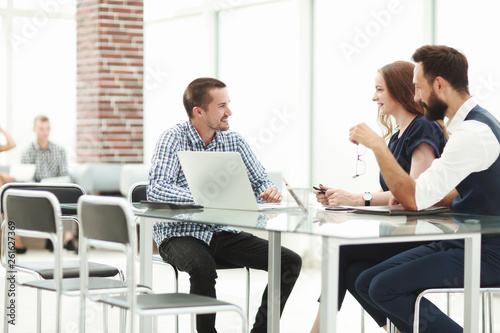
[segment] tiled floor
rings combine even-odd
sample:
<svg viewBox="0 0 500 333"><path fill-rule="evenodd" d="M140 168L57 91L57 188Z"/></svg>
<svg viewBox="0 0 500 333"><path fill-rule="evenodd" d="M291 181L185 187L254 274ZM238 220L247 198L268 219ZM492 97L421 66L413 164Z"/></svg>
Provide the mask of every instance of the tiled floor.
<svg viewBox="0 0 500 333"><path fill-rule="evenodd" d="M309 331L315 317L318 305L316 300L320 292L320 271L312 268L304 268L285 309L281 322L281 332L288 333L304 333ZM17 287L17 293L16 326L10 326L10 332L19 333L30 333L35 332L35 316L36 312L35 291L28 288ZM220 299L232 302L244 307L245 282L243 270L224 270L218 272L217 292ZM338 317L340 332L360 332L361 309L349 294ZM78 297L63 297L63 332L78 332ZM251 271L251 318L253 318L260 303L262 292L267 282L267 276L266 272ZM55 310L55 299L52 293L46 292L43 297L42 332L54 332ZM156 292L173 292L172 273L165 265L155 265L154 270L154 288ZM87 332L103 332L102 313L102 306L95 303L89 302L87 308ZM219 333L228 333L239 332L238 328L239 322L236 315L228 313L222 313L217 316L217 328ZM120 254L110 252L93 252L91 260L124 267L124 261ZM26 254L18 256L18 260L42 260L50 258L49 252L41 250L29 250ZM159 332L173 332L173 317L163 317L159 318ZM118 311L113 308L110 312L109 325L109 332L118 332ZM365 320L365 332L370 333L384 332L367 316ZM190 321L189 316L181 316L180 321L180 332L190 332ZM180 291L189 292L189 282L187 274L181 273L180 282ZM3 283L5 271L2 267L0 274L2 281L0 296L3 300L4 290ZM457 314L456 318L460 317L460 305L452 312ZM65 253L66 258L77 258L73 253ZM500 298L495 299L498 310L500 305ZM498 325L496 332L500 332L500 323ZM4 307L2 306L2 326Z"/></svg>

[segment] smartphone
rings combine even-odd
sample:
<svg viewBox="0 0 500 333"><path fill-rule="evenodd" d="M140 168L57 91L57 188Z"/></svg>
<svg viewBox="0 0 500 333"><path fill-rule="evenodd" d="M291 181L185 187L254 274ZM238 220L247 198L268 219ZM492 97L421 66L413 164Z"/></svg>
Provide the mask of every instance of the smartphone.
<svg viewBox="0 0 500 333"><path fill-rule="evenodd" d="M313 186L313 189L317 190L324 194L326 193L326 190Z"/></svg>

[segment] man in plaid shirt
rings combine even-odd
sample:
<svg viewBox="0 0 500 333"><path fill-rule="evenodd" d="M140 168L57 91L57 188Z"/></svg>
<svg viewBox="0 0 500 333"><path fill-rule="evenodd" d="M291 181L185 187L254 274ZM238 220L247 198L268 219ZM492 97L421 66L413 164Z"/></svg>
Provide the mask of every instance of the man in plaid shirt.
<svg viewBox="0 0 500 333"><path fill-rule="evenodd" d="M27 148L23 152L21 158L21 163L26 164L35 164L36 167L33 179L38 182L45 178L50 178L68 176L68 170L67 159L65 149L49 141L50 129L50 124L49 120L46 116L40 115L35 118L33 131L36 133L36 141L31 142ZM72 231L65 231L63 241L65 250L77 251L73 241L74 236L73 233L76 233L76 229ZM51 241L47 239L44 247L53 252L53 247ZM76 228L74 224L71 228Z"/></svg>
<svg viewBox="0 0 500 333"><path fill-rule="evenodd" d="M189 118L187 122L176 125L162 134L157 143L153 156L149 175L148 200L181 203L192 203L193 199L177 156L177 151L231 151L240 153L244 163L257 200L264 202L281 202L282 196L274 185L267 177L267 173L241 135L229 129L228 117L233 114L228 106L229 98L226 84L214 78L199 78L190 83L184 93L183 102ZM225 226L208 225L189 222L159 222L154 225L153 235L163 259L190 275L191 288L190 293L216 297L215 286L217 276L216 268L220 263L268 271L268 242L249 233ZM281 313L300 272L301 264L301 257L287 248L281 247ZM255 319L252 333L267 332L267 287ZM197 316L197 332L215 332L215 314Z"/></svg>
<svg viewBox="0 0 500 333"><path fill-rule="evenodd" d="M34 131L36 135L36 141L32 142L23 152L21 158L21 163L26 164L36 164L34 179L36 182L40 182L44 178L48 178L68 176L68 169L65 149L49 141L50 127L49 119L45 116L36 116L34 123Z"/></svg>

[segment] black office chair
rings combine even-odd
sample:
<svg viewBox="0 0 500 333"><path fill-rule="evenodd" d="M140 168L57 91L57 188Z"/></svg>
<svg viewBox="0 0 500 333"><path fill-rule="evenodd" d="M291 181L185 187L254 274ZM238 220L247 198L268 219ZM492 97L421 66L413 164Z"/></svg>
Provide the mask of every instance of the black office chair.
<svg viewBox="0 0 500 333"><path fill-rule="evenodd" d="M167 314L205 314L220 311L234 311L242 318L242 332L247 332L247 324L244 313L238 306L212 298L197 295L173 293L167 294L157 294L137 295L135 283L135 261L137 249L137 243L136 224L133 213L126 200L121 198L86 196L79 199L78 212L82 225L81 231L82 235L81 253L82 259L81 263L82 281L82 301L83 305L88 292L86 286L88 277L85 257L91 246L119 249L126 253L127 257L126 279L128 283L128 293L123 296L108 297L100 299L99 302L131 311L130 322L131 331L134 331L135 314L146 316L155 316Z"/></svg>
<svg viewBox="0 0 500 333"><path fill-rule="evenodd" d="M133 211L138 212L142 210L140 204L139 204L141 200L147 200L147 182L139 182L132 185L129 191L128 195L128 199L129 203L133 210ZM249 321L250 297L250 269L247 267L239 266L226 263L218 262L216 264L217 269L225 269L246 268L246 313L247 321ZM163 258L159 255L153 255L153 263L163 264L167 264L174 270L175 278L175 292L178 292L178 269L173 265L163 260Z"/></svg>
<svg viewBox="0 0 500 333"><path fill-rule="evenodd" d="M73 209L72 211L73 215L62 215L59 205L60 201L64 203L76 203L79 197L85 194L84 189L75 184L50 184L28 183L8 183L0 188L0 210L2 213L6 212L6 207L4 203L4 199L7 192L19 189L26 191L48 192L52 194L57 202L59 213L58 219L61 220L67 219L79 223ZM32 274L39 280L47 280L54 279L54 272L56 269L56 261L42 262L21 262L15 263L15 270ZM123 273L115 267L96 263L90 263L91 276L96 277L111 277L118 276L123 280ZM62 263L62 273L63 278L75 278L79 277L80 271L80 260L64 260ZM41 332L41 308L42 296L41 292L43 288L37 288L37 332ZM48 218L41 213L39 215L31 206L24 206L23 211L32 211L36 214L29 217L36 220L37 218L43 221ZM1 263L6 268L6 260L5 256L7 243L5 242L1 249ZM5 220L2 226L4 232L9 220ZM39 237L38 233L33 237ZM52 237L44 237L52 240ZM17 233L22 236L24 233ZM53 242L55 248L56 244ZM30 209L25 208L30 207Z"/></svg>

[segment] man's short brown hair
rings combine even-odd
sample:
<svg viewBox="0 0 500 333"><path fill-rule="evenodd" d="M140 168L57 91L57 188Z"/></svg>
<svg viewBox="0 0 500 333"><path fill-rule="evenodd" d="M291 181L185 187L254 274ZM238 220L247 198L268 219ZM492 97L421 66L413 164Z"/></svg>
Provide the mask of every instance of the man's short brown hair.
<svg viewBox="0 0 500 333"><path fill-rule="evenodd" d="M213 101L209 92L213 89L221 89L227 86L221 81L217 79L213 78L198 78L191 82L187 87L184 92L183 99L183 104L190 119L193 115L193 108L197 106L202 108L202 109L206 110L208 105Z"/></svg>
<svg viewBox="0 0 500 333"><path fill-rule="evenodd" d="M423 67L423 72L429 83L432 84L437 76L440 76L449 82L450 84L457 92L469 94L468 81L468 61L464 54L453 48L441 45L425 45L416 50L412 57L415 62L421 62Z"/></svg>

